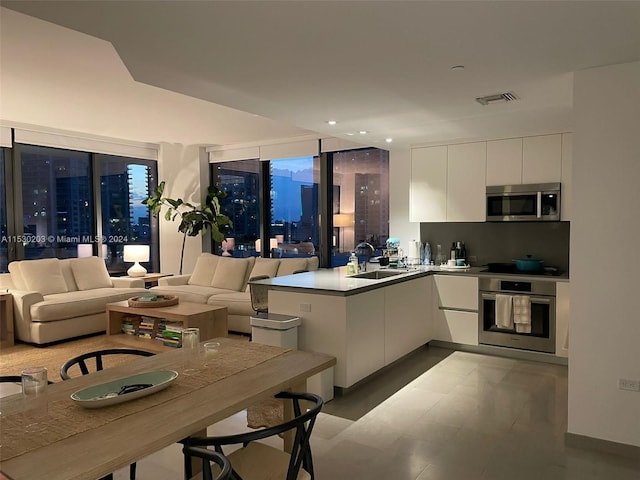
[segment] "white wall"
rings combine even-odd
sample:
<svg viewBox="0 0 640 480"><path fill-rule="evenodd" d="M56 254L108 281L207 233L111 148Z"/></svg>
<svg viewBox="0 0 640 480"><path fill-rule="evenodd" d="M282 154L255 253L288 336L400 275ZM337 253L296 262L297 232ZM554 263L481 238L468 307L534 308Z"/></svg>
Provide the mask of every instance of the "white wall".
<svg viewBox="0 0 640 480"><path fill-rule="evenodd" d="M570 352L569 371L569 406L568 432L640 447L640 393L617 390L618 378L640 380L640 311L638 301L638 277L640 270L640 256L637 249L640 233L640 62L576 71L574 78L574 109L573 214L571 238Z"/></svg>
<svg viewBox="0 0 640 480"><path fill-rule="evenodd" d="M410 157L410 149L391 149L389 154L390 172L390 196L389 200L390 204L390 237L395 237L400 238L402 247L407 253L410 240L420 240L420 222L409 222L409 190L411 170Z"/></svg>

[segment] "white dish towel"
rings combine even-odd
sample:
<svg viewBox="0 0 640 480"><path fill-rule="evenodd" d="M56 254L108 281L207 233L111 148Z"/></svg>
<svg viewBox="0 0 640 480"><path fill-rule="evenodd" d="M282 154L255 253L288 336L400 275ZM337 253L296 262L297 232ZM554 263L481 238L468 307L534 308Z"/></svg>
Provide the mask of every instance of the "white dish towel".
<svg viewBox="0 0 640 480"><path fill-rule="evenodd" d="M516 296L513 296L513 319L515 326L516 332L521 333L531 333L531 304L530 297L525 295L520 295Z"/></svg>
<svg viewBox="0 0 640 480"><path fill-rule="evenodd" d="M513 330L514 326L513 324L512 305L512 296L508 295L496 294L495 305L495 325L499 328Z"/></svg>

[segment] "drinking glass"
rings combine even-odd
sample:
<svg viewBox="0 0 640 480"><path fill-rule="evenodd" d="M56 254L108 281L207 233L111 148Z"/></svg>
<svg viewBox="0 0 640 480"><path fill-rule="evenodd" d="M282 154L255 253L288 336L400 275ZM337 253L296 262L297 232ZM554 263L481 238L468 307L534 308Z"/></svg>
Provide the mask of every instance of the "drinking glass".
<svg viewBox="0 0 640 480"><path fill-rule="evenodd" d="M198 328L185 328L182 332L182 346L184 367L183 374L186 375L192 375L199 372L199 370L195 368L190 368L190 365L195 364L199 353L200 333Z"/></svg>
<svg viewBox="0 0 640 480"><path fill-rule="evenodd" d="M29 432L36 432L43 431L46 427L47 408L46 391L48 380L46 367L34 367L23 370L21 375L22 385L22 393L24 404L24 417L29 421L25 429Z"/></svg>
<svg viewBox="0 0 640 480"><path fill-rule="evenodd" d="M210 367L216 365L215 359L218 355L220 350L220 346L221 346L219 342L206 342L204 345L204 350L205 360L204 367Z"/></svg>

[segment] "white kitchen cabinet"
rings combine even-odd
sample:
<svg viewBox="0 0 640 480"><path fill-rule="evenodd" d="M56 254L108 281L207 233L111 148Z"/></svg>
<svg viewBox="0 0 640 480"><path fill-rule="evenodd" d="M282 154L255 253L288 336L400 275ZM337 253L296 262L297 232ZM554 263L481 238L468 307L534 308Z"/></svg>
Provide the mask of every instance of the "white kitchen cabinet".
<svg viewBox="0 0 640 480"><path fill-rule="evenodd" d="M478 345L478 312L471 312L451 310L439 310L437 314L435 338L438 340L468 345Z"/></svg>
<svg viewBox="0 0 640 480"><path fill-rule="evenodd" d="M509 185L522 183L522 170L523 138L511 138L501 140L487 141L487 151L486 186L492 186Z"/></svg>
<svg viewBox="0 0 640 480"><path fill-rule="evenodd" d="M562 170L562 134L554 134L552 135L547 135L528 137L523 138L523 149L522 184L538 183L561 182Z"/></svg>
<svg viewBox="0 0 640 480"><path fill-rule="evenodd" d="M474 311L478 311L478 278L458 275L434 275L435 286L435 290L437 294L437 307L466 310Z"/></svg>
<svg viewBox="0 0 640 480"><path fill-rule="evenodd" d="M485 204L486 192L486 142L471 143L451 145L448 146L446 203L446 222L483 222L486 218Z"/></svg>
<svg viewBox="0 0 640 480"><path fill-rule="evenodd" d="M446 222L447 182L447 145L432 147L416 148L411 150L411 171L409 217L411 222Z"/></svg>
<svg viewBox="0 0 640 480"><path fill-rule="evenodd" d="M561 220L566 221L570 221L571 217L572 199L572 168L573 150L572 133L564 133L562 136L562 147L561 194Z"/></svg>
<svg viewBox="0 0 640 480"><path fill-rule="evenodd" d="M430 341L430 321L429 317L431 292L427 276L417 279L389 286L384 288L385 332L384 360L387 365L400 358Z"/></svg>
<svg viewBox="0 0 640 480"><path fill-rule="evenodd" d="M569 356L569 296L570 286L569 282L558 282L556 285L556 345L555 352L556 356L567 357Z"/></svg>
<svg viewBox="0 0 640 480"><path fill-rule="evenodd" d="M435 275L433 293L433 321L434 327L433 338L437 340L470 345L478 345L478 277L469 277L454 275Z"/></svg>

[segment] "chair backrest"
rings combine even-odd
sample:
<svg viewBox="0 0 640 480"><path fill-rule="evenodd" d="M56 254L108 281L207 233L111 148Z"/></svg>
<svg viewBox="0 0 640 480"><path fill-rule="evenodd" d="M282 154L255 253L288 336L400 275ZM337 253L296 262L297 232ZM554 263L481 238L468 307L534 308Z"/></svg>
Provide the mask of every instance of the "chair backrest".
<svg viewBox="0 0 640 480"><path fill-rule="evenodd" d="M245 446L254 441L274 436L295 429L295 437L292 446L286 480L296 480L301 467L305 470L314 478L312 458L310 444L310 438L317 416L320 412L324 402L320 396L310 393L281 392L275 395L276 398L285 399L292 399L294 418L278 425L250 432L222 437L189 437L184 442L186 447L215 445L216 451L222 453L221 445L245 444ZM190 463L188 455L185 451L185 471L188 479L191 474L189 467ZM304 412L301 405L304 401Z"/></svg>
<svg viewBox="0 0 640 480"><path fill-rule="evenodd" d="M252 308L256 313L268 313L268 295L269 285L264 285L254 284L250 283L249 285ZM250 278L249 281L260 280L271 278L267 275L259 275Z"/></svg>
<svg viewBox="0 0 640 480"><path fill-rule="evenodd" d="M98 371L103 370L103 357L113 355L133 355L146 357L155 355L154 353L142 350L122 348L115 348L111 349L105 349L86 353L73 358L64 363L60 370L60 376L64 381L72 377L69 374L69 369L77 364L83 376L93 371ZM95 368L90 370L86 361L91 359L95 359Z"/></svg>
<svg viewBox="0 0 640 480"><path fill-rule="evenodd" d="M199 447L185 446L183 449L185 455L202 459L202 476L203 480L214 480L211 466L211 462L213 462L218 466L220 471L215 478L215 480L227 480L231 479L231 465L228 459L222 454L205 448Z"/></svg>

